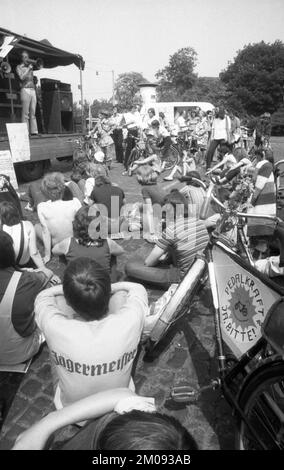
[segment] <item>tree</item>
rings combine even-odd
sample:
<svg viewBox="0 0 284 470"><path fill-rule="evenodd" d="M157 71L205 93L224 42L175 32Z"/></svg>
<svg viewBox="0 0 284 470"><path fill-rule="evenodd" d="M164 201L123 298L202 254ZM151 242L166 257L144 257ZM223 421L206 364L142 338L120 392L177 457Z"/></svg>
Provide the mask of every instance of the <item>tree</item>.
<svg viewBox="0 0 284 470"><path fill-rule="evenodd" d="M135 72L130 72L126 73L123 73L119 75L115 83L115 97L116 101L121 108L126 109L130 107L133 103L133 99L139 100L139 85L141 82L145 82L145 79L141 73Z"/></svg>
<svg viewBox="0 0 284 470"><path fill-rule="evenodd" d="M184 101L204 101L209 102L215 105L225 104L227 99L227 93L225 84L217 77L198 77L195 83L192 88L183 94L182 99Z"/></svg>
<svg viewBox="0 0 284 470"><path fill-rule="evenodd" d="M157 71L156 78L159 80L157 92L160 100L171 101L180 100L184 93L191 89L196 82L197 76L194 72L197 61L197 53L192 47L186 47L181 49L169 57L169 64L161 70Z"/></svg>
<svg viewBox="0 0 284 470"><path fill-rule="evenodd" d="M263 42L248 45L238 52L233 62L228 65L227 69L220 74L220 78L227 87L228 93L228 105L239 112L245 111L249 114L254 115L258 115L266 111L272 113L276 111L283 102L284 68L284 44L280 41L276 41L272 44Z"/></svg>

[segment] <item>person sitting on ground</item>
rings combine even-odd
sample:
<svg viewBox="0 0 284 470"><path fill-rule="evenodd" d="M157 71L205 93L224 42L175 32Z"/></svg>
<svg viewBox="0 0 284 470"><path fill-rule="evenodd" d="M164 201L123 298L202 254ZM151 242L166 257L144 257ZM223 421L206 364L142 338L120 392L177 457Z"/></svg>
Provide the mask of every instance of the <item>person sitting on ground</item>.
<svg viewBox="0 0 284 470"><path fill-rule="evenodd" d="M207 172L207 175L211 173L220 175L221 177L225 175L227 171L231 169L233 167L238 163L236 157L233 155L232 150L232 146L226 143L222 144L221 143L218 153L219 160L220 160L218 164L213 167L212 169Z"/></svg>
<svg viewBox="0 0 284 470"><path fill-rule="evenodd" d="M180 181L187 183L184 187L180 189L180 193L186 198L189 208L190 212L189 216L199 218L201 209L203 205L206 193L202 183L200 174L196 171L189 171L186 176L180 178Z"/></svg>
<svg viewBox="0 0 284 470"><path fill-rule="evenodd" d="M28 201L27 205L24 209L31 211L37 211L38 203L45 202L49 199L47 195L43 193L42 186L42 181L35 181L30 184L28 188L27 197ZM72 181L65 181L65 187L63 196L62 200L66 201L71 200L76 196L82 204L84 196L76 182Z"/></svg>
<svg viewBox="0 0 284 470"><path fill-rule="evenodd" d="M97 205L99 204L104 206L106 209L106 215L110 218L119 218L120 216L122 207L125 203L125 195L123 190L119 187L111 183L111 180L106 176L101 175L95 178L95 185L90 196L90 200Z"/></svg>
<svg viewBox="0 0 284 470"><path fill-rule="evenodd" d="M111 285L109 273L96 262L88 258L79 258L69 263L64 273L63 286L57 286L49 289L39 294L35 302L35 310L36 322L43 333L49 348L58 379L58 383L54 400L56 408L60 408L92 394L118 387L133 387L131 376L132 366L143 329L146 325L146 317L149 313L147 293L144 287L138 284L125 282L119 282Z"/></svg>
<svg viewBox="0 0 284 470"><path fill-rule="evenodd" d="M52 248L52 253L55 255L64 255L67 262L68 263L80 257L85 257L98 262L110 275L112 265L114 268L111 275L113 283L116 279L115 265L116 257L124 253L124 251L115 241L108 238L99 238L96 231L91 237L92 231L92 222L95 221L95 217L89 215L89 207L84 206L76 214L73 223L73 237L70 237L60 242Z"/></svg>
<svg viewBox="0 0 284 470"><path fill-rule="evenodd" d="M57 172L48 174L43 178L42 185L43 193L47 195L48 201L39 204L37 210L38 216L40 223L35 226L37 236L43 241L45 253L44 259L44 263L46 263L50 260L52 247L61 241L73 235L73 229L72 225L76 212L80 209L81 205L80 201L76 197L69 201L63 201L62 198L65 190L64 177L61 173L55 173Z"/></svg>
<svg viewBox="0 0 284 470"><path fill-rule="evenodd" d="M94 162L88 164L87 174L87 178L83 184L84 200L85 204L91 205L93 202L91 198L91 195L95 185L96 178L100 176L109 178L109 172L106 165L104 163L104 159L105 157L103 151L96 151Z"/></svg>
<svg viewBox="0 0 284 470"><path fill-rule="evenodd" d="M45 273L32 271L18 271L15 267L15 253L13 244L13 240L9 234L0 229L0 365L15 365L26 361L33 357L39 350L42 341L42 337L35 323L34 310L34 302L37 296L46 286L49 280Z"/></svg>
<svg viewBox="0 0 284 470"><path fill-rule="evenodd" d="M20 214L16 206L9 202L2 202L0 205L0 225L2 230L10 235L13 240L13 244L15 255L15 265L19 267L37 267L49 277L53 275L52 271L44 266L43 260L37 246L35 229L32 223L21 219Z"/></svg>
<svg viewBox="0 0 284 470"><path fill-rule="evenodd" d="M139 167L137 171L137 181L142 187L141 191L143 199L143 203L137 203L135 204L140 214L143 214L144 232L154 234L153 207L154 204L162 205L166 194L161 186L157 184L157 174L154 170L150 165L144 165Z"/></svg>
<svg viewBox="0 0 284 470"><path fill-rule="evenodd" d="M170 151L171 139L169 132L165 128L161 127L159 122L157 119L152 121L150 129L146 131L147 140L146 141L146 154L148 155L146 158L142 157L135 161L131 164L128 170L128 174L130 177L139 166L147 165L151 165L158 175L163 171L165 165L163 161L162 155L166 155L166 153Z"/></svg>
<svg viewBox="0 0 284 470"><path fill-rule="evenodd" d="M18 436L12 450L39 450L46 449L46 445L50 437L58 430L81 421L90 420L87 424L68 441L60 445L61 450L142 450L152 451L165 450L169 451L176 450L197 450L198 448L194 438L189 433L174 417L157 412L153 398L138 396L128 389L124 388L116 389L97 393L81 400L60 410L52 412Z"/></svg>
<svg viewBox="0 0 284 470"><path fill-rule="evenodd" d="M166 221L166 227L162 233L162 236L156 241L156 245L146 259L134 259L127 262L125 269L126 273L130 278L158 286L166 289L173 283L179 282L187 272L196 255L204 250L207 245L209 239L207 231L203 221L188 216L188 204L185 197L175 188L165 198L164 203L164 207L169 209L169 215L170 221ZM174 265L167 264L166 266L161 264L161 258L166 254L171 257Z"/></svg>

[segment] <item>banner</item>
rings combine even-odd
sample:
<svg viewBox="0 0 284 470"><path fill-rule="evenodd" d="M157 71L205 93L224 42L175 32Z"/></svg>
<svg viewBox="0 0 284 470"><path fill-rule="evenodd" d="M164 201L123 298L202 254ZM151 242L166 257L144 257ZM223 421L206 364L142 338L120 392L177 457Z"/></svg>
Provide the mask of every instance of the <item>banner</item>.
<svg viewBox="0 0 284 470"><path fill-rule="evenodd" d="M30 160L30 144L29 140L28 127L26 123L8 123L6 124L9 141L12 158L14 163L19 162L26 161Z"/></svg>
<svg viewBox="0 0 284 470"><path fill-rule="evenodd" d="M10 181L14 188L18 190L18 185L16 176L12 159L11 154L11 152L7 150L3 151L0 151L0 174L3 174L10 177Z"/></svg>
<svg viewBox="0 0 284 470"><path fill-rule="evenodd" d="M269 309L275 301L282 297L275 291L269 287L256 276L252 274L241 266L235 261L224 251L219 246L214 246L212 254L216 279L220 309L222 338L238 359L251 348L261 336L261 327Z"/></svg>

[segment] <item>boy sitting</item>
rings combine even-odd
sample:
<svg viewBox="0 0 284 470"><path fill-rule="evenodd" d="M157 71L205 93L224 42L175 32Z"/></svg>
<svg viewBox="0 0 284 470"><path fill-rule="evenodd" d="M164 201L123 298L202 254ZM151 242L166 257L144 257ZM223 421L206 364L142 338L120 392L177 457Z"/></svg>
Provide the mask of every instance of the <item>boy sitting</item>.
<svg viewBox="0 0 284 470"><path fill-rule="evenodd" d="M149 311L147 293L144 287L136 283L122 282L111 285L109 274L96 262L87 258L78 258L68 264L64 275L63 286L53 287L39 294L35 302L35 315L37 324L42 331L46 339L56 371L58 382L54 401L57 409L61 408L78 400L98 392L118 387L128 387L132 385L131 370L143 329L146 328L146 316Z"/></svg>

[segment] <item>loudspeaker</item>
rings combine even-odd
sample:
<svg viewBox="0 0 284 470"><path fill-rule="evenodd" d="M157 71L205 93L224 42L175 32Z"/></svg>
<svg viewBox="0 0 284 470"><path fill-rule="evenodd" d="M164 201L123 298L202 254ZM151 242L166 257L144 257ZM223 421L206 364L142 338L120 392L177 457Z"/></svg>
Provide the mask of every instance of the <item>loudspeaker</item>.
<svg viewBox="0 0 284 470"><path fill-rule="evenodd" d="M64 91L57 90L50 91L42 90L42 105L44 122L47 133L73 133L73 103L72 92Z"/></svg>

